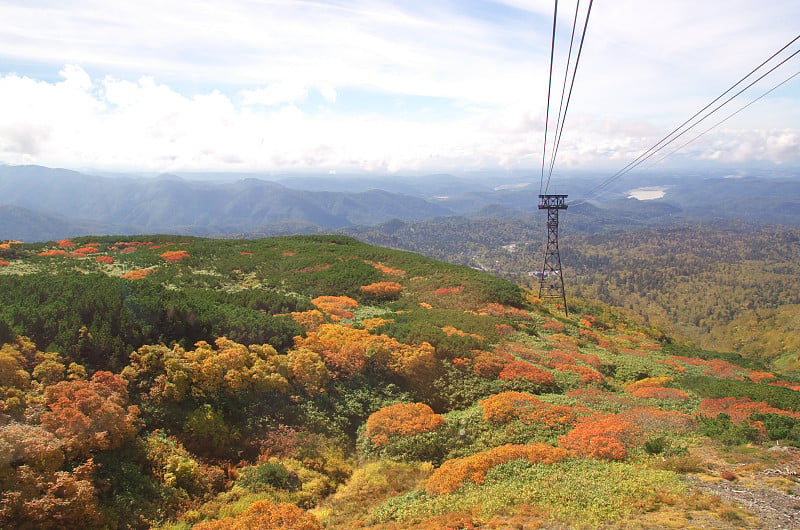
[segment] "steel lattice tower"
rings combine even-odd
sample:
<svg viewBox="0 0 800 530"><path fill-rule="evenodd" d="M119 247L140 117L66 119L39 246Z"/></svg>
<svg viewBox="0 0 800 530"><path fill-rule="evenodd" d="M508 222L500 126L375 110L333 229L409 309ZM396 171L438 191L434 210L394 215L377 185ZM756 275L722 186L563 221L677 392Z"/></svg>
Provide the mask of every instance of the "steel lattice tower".
<svg viewBox="0 0 800 530"><path fill-rule="evenodd" d="M560 298L564 305L565 316L568 314L565 291L560 259L558 243L558 211L567 209L566 199L567 195L539 195L540 201L538 208L547 210L547 241L544 253L544 261L540 276L539 298Z"/></svg>

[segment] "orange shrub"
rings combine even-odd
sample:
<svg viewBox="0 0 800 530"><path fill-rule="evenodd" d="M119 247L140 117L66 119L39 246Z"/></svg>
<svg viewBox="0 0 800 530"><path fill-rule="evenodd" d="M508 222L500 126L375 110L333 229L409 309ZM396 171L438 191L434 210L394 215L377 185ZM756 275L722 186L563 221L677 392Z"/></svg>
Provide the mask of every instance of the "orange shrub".
<svg viewBox="0 0 800 530"><path fill-rule="evenodd" d="M10 262L6 261L0 260L0 266L6 266L10 265Z"/></svg>
<svg viewBox="0 0 800 530"><path fill-rule="evenodd" d="M784 381L775 381L768 384L774 386L778 386L790 389L796 391L800 391L800 383L795 383Z"/></svg>
<svg viewBox="0 0 800 530"><path fill-rule="evenodd" d="M626 392L631 394L640 389L648 387L661 387L672 382L674 378L670 377L648 377L638 381L627 384L625 388Z"/></svg>
<svg viewBox="0 0 800 530"><path fill-rule="evenodd" d="M378 270L388 275L393 276L402 276L406 274L406 271L401 270L392 268L378 263L374 263L366 260L366 263L371 265Z"/></svg>
<svg viewBox="0 0 800 530"><path fill-rule="evenodd" d="M364 319L361 324L363 329L369 331L373 331L387 323L391 323L394 322L394 319L385 319L378 317Z"/></svg>
<svg viewBox="0 0 800 530"><path fill-rule="evenodd" d="M455 286L457 287L444 288L440 288L434 291L434 293L438 295L457 294L463 292L463 287L459 286Z"/></svg>
<svg viewBox="0 0 800 530"><path fill-rule="evenodd" d="M555 365L554 369L561 371L570 371L580 376L581 381L585 383L602 382L604 377L597 371L589 367L569 364L560 363Z"/></svg>
<svg viewBox="0 0 800 530"><path fill-rule="evenodd" d="M535 383L544 384L554 384L555 380L552 374L523 361L513 361L503 367L499 375L499 379L509 380L524 379Z"/></svg>
<svg viewBox="0 0 800 530"><path fill-rule="evenodd" d="M777 414L792 417L800 417L800 413L795 413L773 407L764 402L759 402L753 401L747 398L739 398L730 397L726 398L716 398L706 399L701 402L699 406L699 414L711 417L716 417L719 413L724 413L728 414L733 422L738 423L746 422L753 413Z"/></svg>
<svg viewBox="0 0 800 530"><path fill-rule="evenodd" d="M190 257L189 253L185 251L182 250L178 251L166 251L159 256L170 262L175 262L185 258Z"/></svg>
<svg viewBox="0 0 800 530"><path fill-rule="evenodd" d="M506 363L504 359L491 352L475 350L473 359L473 370L475 374L485 378L494 378L498 377Z"/></svg>
<svg viewBox="0 0 800 530"><path fill-rule="evenodd" d="M632 392L630 392L633 397L642 398L646 398L666 400L677 400L679 401L688 399L688 394L678 389L653 386L648 386L636 389Z"/></svg>
<svg viewBox="0 0 800 530"><path fill-rule="evenodd" d="M121 275L121 277L131 280L135 280L142 279L154 271L151 269L142 269L140 270L135 270Z"/></svg>
<svg viewBox="0 0 800 530"><path fill-rule="evenodd" d="M53 250L44 251L37 254L40 256L66 256L67 252L63 250L58 249L54 249L55 250Z"/></svg>
<svg viewBox="0 0 800 530"><path fill-rule="evenodd" d="M506 324L495 324L495 330L498 335L502 337L510 336L516 331L514 327L510 325Z"/></svg>
<svg viewBox="0 0 800 530"><path fill-rule="evenodd" d="M284 503L276 504L263 500L254 502L242 513L233 517L228 517L218 520L199 523L192 528L196 530L240 530L273 529L312 530L323 530L322 526L315 516L292 504Z"/></svg>
<svg viewBox="0 0 800 530"><path fill-rule="evenodd" d="M72 251L74 254L79 254L84 255L93 254L99 252L99 248L92 246L86 246L79 248Z"/></svg>
<svg viewBox="0 0 800 530"><path fill-rule="evenodd" d="M358 308L358 302L350 297L344 296L319 296L310 302L323 312L329 314L334 320L338 320L342 318L353 318L352 310Z"/></svg>
<svg viewBox="0 0 800 530"><path fill-rule="evenodd" d="M556 333L563 333L566 329L565 325L558 321L550 319L546 319L542 327L544 330Z"/></svg>
<svg viewBox="0 0 800 530"><path fill-rule="evenodd" d="M772 373L764 371L752 370L748 375L752 382L758 383L767 380L776 378L776 375Z"/></svg>
<svg viewBox="0 0 800 530"><path fill-rule="evenodd" d="M377 448L388 445L394 438L435 431L444 425L446 421L443 416L435 413L428 405L421 403L400 403L379 409L367 419L365 434Z"/></svg>
<svg viewBox="0 0 800 530"><path fill-rule="evenodd" d="M293 320L306 328L310 331L317 331L324 322L324 316L322 312L316 309L302 312L292 312L291 315Z"/></svg>
<svg viewBox="0 0 800 530"><path fill-rule="evenodd" d="M562 461L570 456L570 452L564 449L540 443L525 445L518 445L508 444L471 455L467 457L448 460L435 470L427 482L425 488L428 493L437 495L452 493L462 486L466 480L478 484L483 484L486 479L486 473L495 466L515 460L525 459L532 463L551 464Z"/></svg>
<svg viewBox="0 0 800 530"><path fill-rule="evenodd" d="M589 410L583 407L572 407L565 405L553 405L543 402L531 394L510 391L494 395L480 402L483 412L483 420L494 423L506 423L511 420L518 418L528 423L542 423L551 427L571 424L575 422L579 416L587 414Z"/></svg>
<svg viewBox="0 0 800 530"><path fill-rule="evenodd" d="M96 258L96 261L101 263L110 264L114 263L114 258L110 256L101 256Z"/></svg>
<svg viewBox="0 0 800 530"><path fill-rule="evenodd" d="M453 336L470 337L478 339L482 341L484 337L480 336L482 335L468 333L460 330L451 325L447 325L441 328L444 333L448 336Z"/></svg>
<svg viewBox="0 0 800 530"><path fill-rule="evenodd" d="M361 292L367 295L383 299L392 299L398 297L403 287L397 282L378 282L360 287Z"/></svg>
<svg viewBox="0 0 800 530"><path fill-rule="evenodd" d="M59 246L61 248L71 248L77 246L77 244L73 242L69 239L63 239L65 240L60 240L56 242Z"/></svg>
<svg viewBox="0 0 800 530"><path fill-rule="evenodd" d="M532 394L510 391L493 395L479 402L483 411L483 420L494 423L504 423L515 418L523 417L532 409L543 408L546 404Z"/></svg>
<svg viewBox="0 0 800 530"><path fill-rule="evenodd" d="M502 318L515 318L532 319L530 313L524 310L511 307L507 307L498 303L491 303L476 312L479 314L486 316L492 316Z"/></svg>
<svg viewBox="0 0 800 530"><path fill-rule="evenodd" d="M574 451L581 456L592 457L611 460L622 460L627 456L627 452L638 440L640 429L633 423L614 415L605 415L600 414L582 419L576 427L565 436L559 437L559 444L563 447Z"/></svg>

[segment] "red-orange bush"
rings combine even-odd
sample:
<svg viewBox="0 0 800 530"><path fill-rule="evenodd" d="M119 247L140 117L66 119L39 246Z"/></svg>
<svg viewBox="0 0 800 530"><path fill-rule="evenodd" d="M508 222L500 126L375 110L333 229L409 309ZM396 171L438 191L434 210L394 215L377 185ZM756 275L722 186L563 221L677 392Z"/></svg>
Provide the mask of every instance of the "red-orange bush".
<svg viewBox="0 0 800 530"><path fill-rule="evenodd" d="M60 240L56 242L59 246L61 248L71 248L77 246L77 244L73 242L69 239L63 239L65 240Z"/></svg>
<svg viewBox="0 0 800 530"><path fill-rule="evenodd" d="M127 383L121 376L101 371L95 373L91 380L62 381L46 388L45 395L48 410L41 415L42 426L53 433L63 441L65 450L71 455L88 456L92 451L115 448L136 434L139 410L134 406L128 406Z"/></svg>
<svg viewBox="0 0 800 530"><path fill-rule="evenodd" d="M311 303L315 305L321 311L330 315L335 320L339 320L343 318L353 318L352 311L358 307L358 302L350 297L344 296L321 296L311 300Z"/></svg>
<svg viewBox="0 0 800 530"><path fill-rule="evenodd" d="M476 484L482 484L486 479L486 473L495 466L515 460L524 459L532 463L551 464L562 461L570 456L570 452L564 449L540 443L536 443L528 445L516 445L508 444L475 454L467 457L448 460L435 470L427 482L425 488L428 493L437 495L452 493L462 486L468 480Z"/></svg>
<svg viewBox="0 0 800 530"><path fill-rule="evenodd" d="M638 440L640 429L633 423L614 415L603 415L599 414L582 419L576 427L565 436L559 437L559 444L563 447L575 451L578 455L611 460L622 460L627 456L627 452Z"/></svg>
<svg viewBox="0 0 800 530"><path fill-rule="evenodd" d="M324 322L324 316L322 312L316 309L302 312L292 312L291 315L294 321L304 327L309 331L317 331Z"/></svg>
<svg viewBox="0 0 800 530"><path fill-rule="evenodd" d="M101 256L96 258L96 261L100 263L111 264L115 262L114 258L110 256Z"/></svg>
<svg viewBox="0 0 800 530"><path fill-rule="evenodd" d="M175 262L185 258L190 257L189 253L180 249L179 251L166 251L159 256L170 262Z"/></svg>
<svg viewBox="0 0 800 530"><path fill-rule="evenodd" d="M493 395L480 402L483 412L483 420L495 423L505 423L512 419L523 417L532 409L543 408L547 405L532 394L510 391Z"/></svg>
<svg viewBox="0 0 800 530"><path fill-rule="evenodd" d="M292 504L285 503L275 504L268 501L257 501L249 506L245 511L234 517L227 517L219 520L200 523L194 526L194 530L246 530L266 529L323 530L322 526L315 516Z"/></svg>
<svg viewBox="0 0 800 530"><path fill-rule="evenodd" d="M759 383L771 379L776 379L776 375L770 372L756 370L752 370L748 375L752 382Z"/></svg>
<svg viewBox="0 0 800 530"><path fill-rule="evenodd" d="M85 255L92 254L99 252L99 248L92 246L85 246L71 251L75 254Z"/></svg>
<svg viewBox="0 0 800 530"><path fill-rule="evenodd" d="M40 256L50 257L55 256L65 256L68 254L65 250L55 249L53 250L44 251L37 254Z"/></svg>
<svg viewBox="0 0 800 530"><path fill-rule="evenodd" d="M503 369L507 361L494 353L480 350L475 350L472 364L474 373L485 378L497 378Z"/></svg>
<svg viewBox="0 0 800 530"><path fill-rule="evenodd" d="M563 333L566 328L564 324L558 321L550 319L546 319L542 327L544 330L555 333Z"/></svg>
<svg viewBox="0 0 800 530"><path fill-rule="evenodd" d="M800 417L800 413L796 413L773 407L764 402L760 402L753 401L747 398L739 398L730 397L726 398L716 398L706 399L701 402L699 406L699 414L711 417L716 417L719 413L724 413L728 414L733 422L738 423L747 422L750 416L755 413L776 414L793 417Z"/></svg>
<svg viewBox="0 0 800 530"><path fill-rule="evenodd" d="M390 276L402 276L406 274L406 271L400 269L396 269L377 263L375 263L368 261L365 263L371 264L375 268L380 271Z"/></svg>
<svg viewBox="0 0 800 530"><path fill-rule="evenodd" d="M586 383L603 382L603 376L597 371L589 367L570 364L559 363L561 364L555 364L554 369L561 371L570 371L579 375L582 382Z"/></svg>
<svg viewBox="0 0 800 530"><path fill-rule="evenodd" d="M476 312L481 315L490 316L501 318L511 318L532 319L530 313L524 310L511 307L508 307L498 303L491 303Z"/></svg>
<svg viewBox="0 0 800 530"><path fill-rule="evenodd" d="M396 282L378 282L360 287L361 292L367 295L383 299L393 299L399 296L402 290L402 286Z"/></svg>
<svg viewBox="0 0 800 530"><path fill-rule="evenodd" d="M433 432L445 424L444 417L435 413L428 405L421 403L400 403L385 407L371 414L366 423L366 435L376 447L381 447L389 444L394 438L427 432Z"/></svg>
<svg viewBox="0 0 800 530"><path fill-rule="evenodd" d="M480 402L482 407L484 420L493 423L505 423L513 419L518 418L528 423L541 423L553 427L572 424L582 415L589 412L583 407L572 407L565 405L553 405L543 402L531 394L510 391L494 395Z"/></svg>
<svg viewBox="0 0 800 530"><path fill-rule="evenodd" d="M142 279L154 271L151 269L142 269L138 270L135 270L121 275L121 277L126 279L133 280L137 280Z"/></svg>
<svg viewBox="0 0 800 530"><path fill-rule="evenodd" d="M2 260L0 260L0 266L6 266L10 265L10 262Z"/></svg>
<svg viewBox="0 0 800 530"><path fill-rule="evenodd" d="M513 361L503 367L499 375L499 379L509 380L524 379L535 383L544 384L554 384L555 380L552 374L523 361Z"/></svg>
<svg viewBox="0 0 800 530"><path fill-rule="evenodd" d="M688 394L678 389L653 386L638 388L632 392L631 395L638 398L647 398L665 400L676 400L680 401L688 399Z"/></svg>

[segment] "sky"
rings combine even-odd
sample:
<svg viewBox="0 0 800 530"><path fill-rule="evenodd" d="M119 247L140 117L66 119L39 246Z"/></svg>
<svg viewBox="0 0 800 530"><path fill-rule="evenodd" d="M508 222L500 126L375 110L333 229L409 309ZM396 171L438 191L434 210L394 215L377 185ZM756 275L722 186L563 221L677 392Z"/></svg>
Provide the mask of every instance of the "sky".
<svg viewBox="0 0 800 530"><path fill-rule="evenodd" d="M130 172L224 171L275 173L298 171L397 174L506 170L541 171L554 3L549 0L386 0L289 1L275 0L0 0L0 163ZM594 2L553 173L578 169L612 172L622 168L800 33L800 3L796 0L601 0ZM800 167L800 74L669 158L655 157L647 164L654 168L697 163L733 167L760 164ZM559 2L549 132L555 128L576 1ZM800 70L800 53L665 151L664 155ZM582 0L577 18L584 21L589 0ZM798 40L779 60L800 49ZM548 139L547 161L551 155L552 133Z"/></svg>

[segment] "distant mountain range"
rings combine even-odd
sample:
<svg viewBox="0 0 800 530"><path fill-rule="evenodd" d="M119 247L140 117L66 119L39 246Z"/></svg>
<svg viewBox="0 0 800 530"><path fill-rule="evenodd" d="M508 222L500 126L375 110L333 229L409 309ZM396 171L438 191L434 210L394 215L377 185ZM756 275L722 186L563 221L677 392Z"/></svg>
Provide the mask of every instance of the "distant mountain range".
<svg viewBox="0 0 800 530"><path fill-rule="evenodd" d="M530 219L539 218L537 178L510 174L473 178L439 175L415 177L325 176L284 176L271 180L249 177L232 180L192 180L167 174L152 178L95 176L68 170L31 166L0 166L0 239L39 241L89 234L175 233L188 235L250 237L329 231L357 232L386 223L468 219ZM587 233L669 224L677 221L744 220L800 227L800 182L789 174L780 178L756 176L648 174L615 184L616 191L569 209L565 230ZM578 198L587 194L596 180L583 176L563 180L557 194L568 188L571 197ZM652 200L629 199L630 189L657 185L665 196Z"/></svg>

